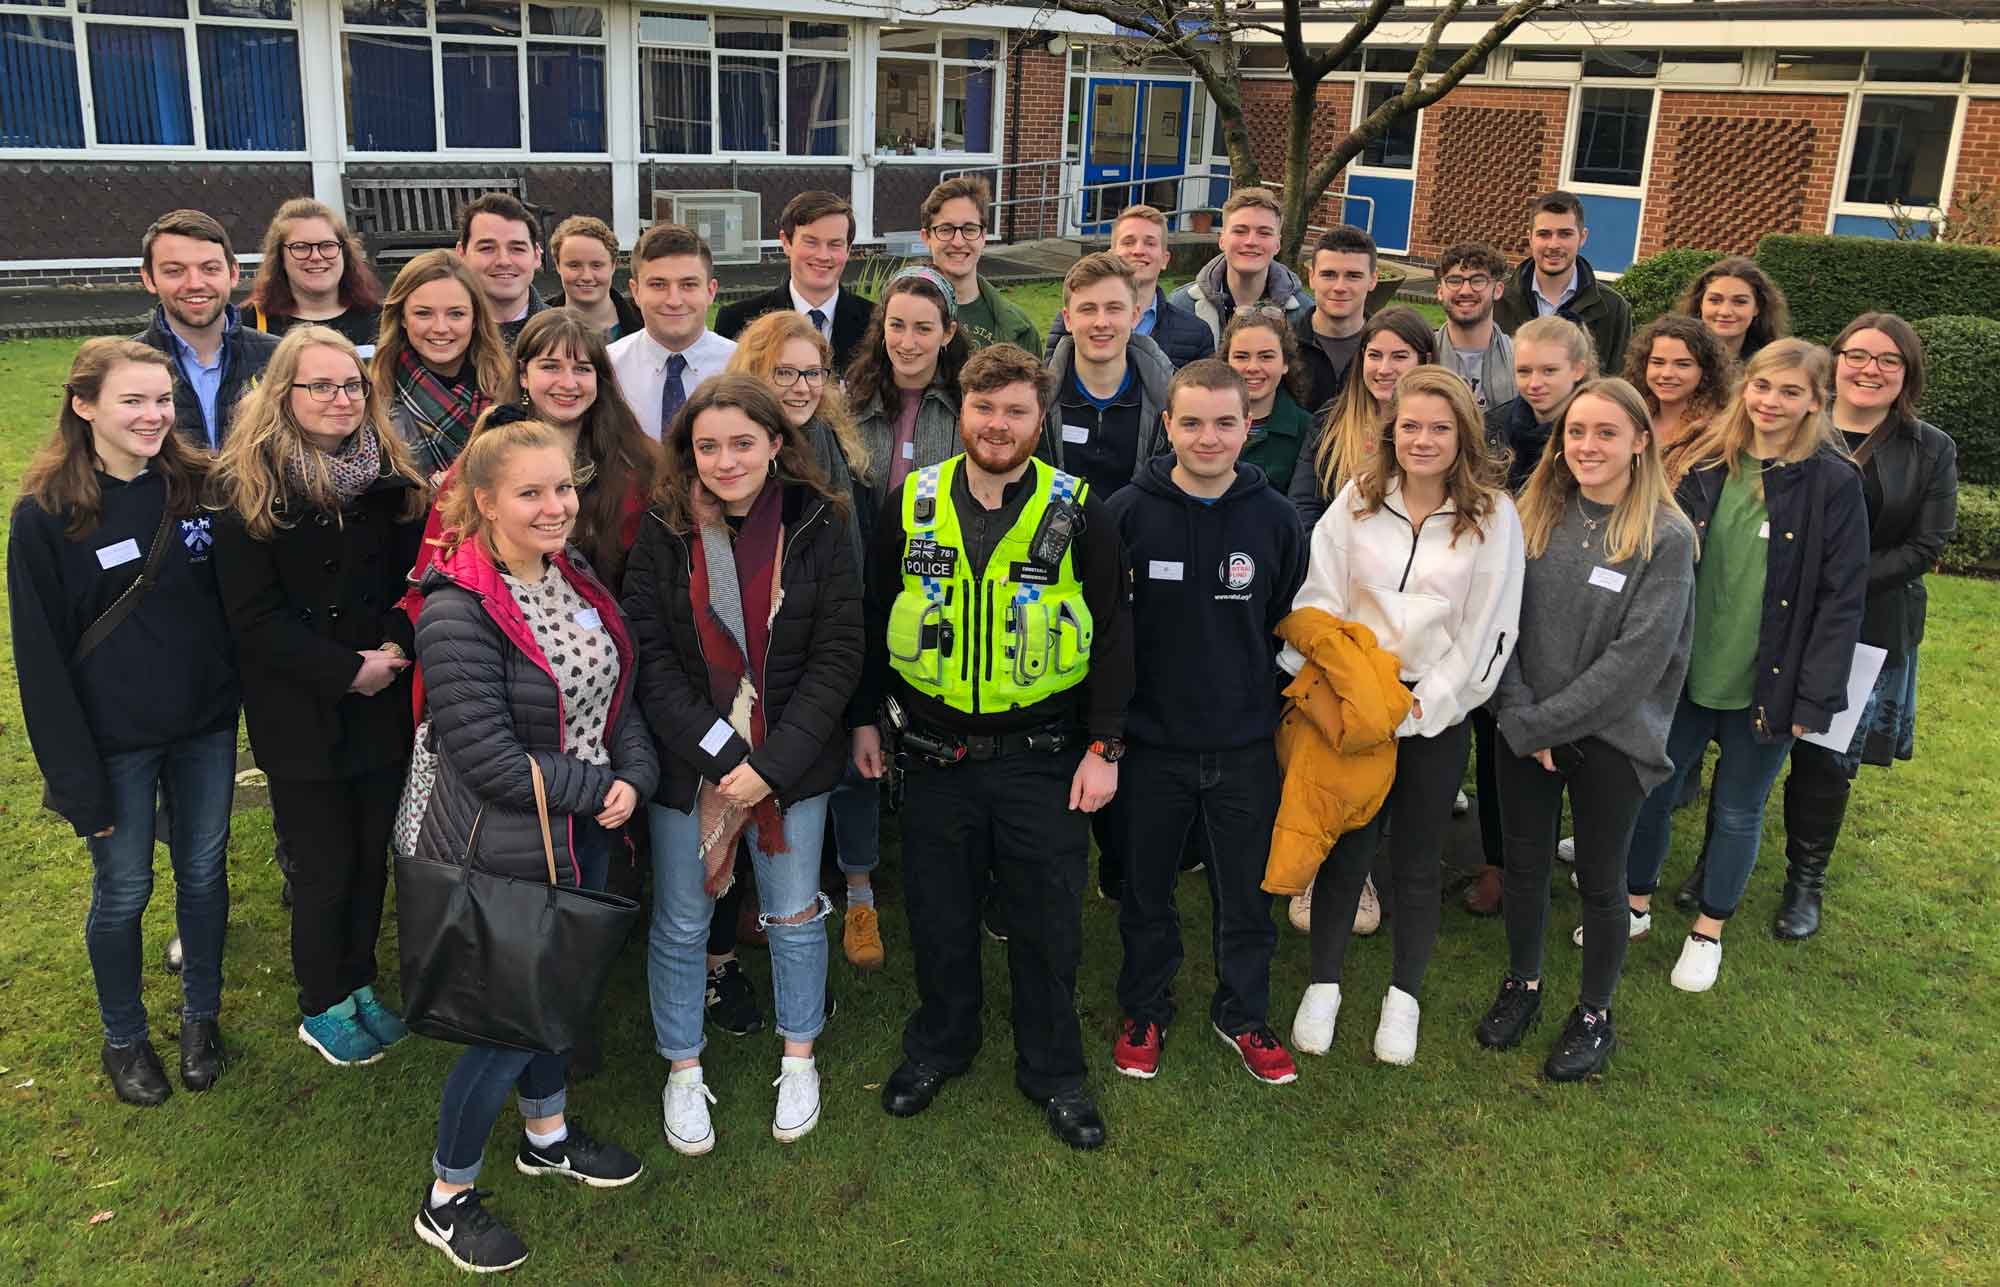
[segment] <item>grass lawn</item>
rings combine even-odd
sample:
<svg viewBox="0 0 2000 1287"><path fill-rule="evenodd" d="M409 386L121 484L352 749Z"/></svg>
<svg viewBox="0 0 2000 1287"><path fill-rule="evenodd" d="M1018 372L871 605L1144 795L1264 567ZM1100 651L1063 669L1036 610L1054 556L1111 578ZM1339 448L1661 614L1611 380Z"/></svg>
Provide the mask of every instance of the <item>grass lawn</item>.
<svg viewBox="0 0 2000 1287"><path fill-rule="evenodd" d="M1210 975L1205 897L1185 881L1184 1012L1154 1083L1108 1075L1119 949L1112 907L1091 897L1078 1003L1112 1143L1095 1156L1064 1150L1013 1089L1005 1008L989 1011L989 1049L924 1117L893 1121L876 1104L914 994L893 830L884 873L888 970L861 977L833 953L839 1012L819 1046L826 1110L816 1134L790 1148L769 1139L776 1039L717 1037L707 1063L721 1145L710 1157L684 1160L663 1145L641 953L627 953L604 1007L608 1066L571 1105L595 1130L639 1150L649 1170L635 1186L606 1194L525 1179L507 1163L519 1124L506 1113L486 1156L497 1208L534 1249L522 1281L710 1284L995 1282L1956 1283L2000 1281L1999 945L1993 819L2000 812L1993 583L1934 580L1918 761L1863 777L1834 868L1827 930L1803 946L1769 937L1783 854L1775 817L1716 990L1688 997L1667 985L1683 924L1669 906L1655 936L1634 946L1616 1013L1622 1046L1605 1078L1557 1088L1537 1076L1558 1013L1519 1052L1493 1056L1470 1036L1505 962L1501 925L1447 909L1414 1067L1379 1067L1367 1052L1391 960L1387 934L1356 943L1336 1048L1285 1089L1255 1085L1200 1023ZM14 890L0 924L1 1281L12 1283L447 1283L457 1274L410 1233L452 1047L415 1039L368 1069L332 1069L300 1044L267 812L241 813L232 837L233 901L224 1020L231 1064L217 1090L144 1112L117 1104L97 1067L99 1030L80 933L90 883L83 846L43 810L10 674L0 689L0 839ZM0 343L0 487L8 493L47 426L72 343ZM1564 881L1551 916L1548 980L1556 1012L1574 997L1574 899ZM1305 941L1285 927L1273 975L1273 1017L1283 1032L1307 978ZM145 994L170 1065L178 988L151 967ZM172 930L165 858L146 928L149 961ZM1667 880L1677 885L1691 861L1700 815L1683 813ZM988 996L1005 999L1005 963L987 953ZM381 947L394 996L394 924ZM768 962L745 954L761 987Z"/></svg>

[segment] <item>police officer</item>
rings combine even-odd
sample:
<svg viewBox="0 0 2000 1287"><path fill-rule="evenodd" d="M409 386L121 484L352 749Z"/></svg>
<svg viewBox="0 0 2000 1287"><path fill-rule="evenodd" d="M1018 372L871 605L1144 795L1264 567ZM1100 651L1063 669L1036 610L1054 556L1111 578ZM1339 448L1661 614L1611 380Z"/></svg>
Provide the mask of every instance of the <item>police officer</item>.
<svg viewBox="0 0 2000 1287"><path fill-rule="evenodd" d="M912 473L887 499L868 557L866 600L869 645L860 701L879 701L906 781L903 821L905 889L920 1002L904 1031L905 1060L884 1085L883 1107L894 1116L913 1116L928 1107L946 1080L967 1071L981 1044L980 904L990 869L1006 908L1018 1088L1043 1108L1056 1136L1077 1149L1101 1146L1106 1128L1085 1086L1085 1061L1074 1004L1090 819L1116 793L1125 709L1133 687L1128 574L1116 527L1086 484L1035 456L1050 393L1041 363L1014 344L998 344L977 352L961 371L961 455ZM884 772L881 731L869 724L853 736L857 768L872 778Z"/></svg>

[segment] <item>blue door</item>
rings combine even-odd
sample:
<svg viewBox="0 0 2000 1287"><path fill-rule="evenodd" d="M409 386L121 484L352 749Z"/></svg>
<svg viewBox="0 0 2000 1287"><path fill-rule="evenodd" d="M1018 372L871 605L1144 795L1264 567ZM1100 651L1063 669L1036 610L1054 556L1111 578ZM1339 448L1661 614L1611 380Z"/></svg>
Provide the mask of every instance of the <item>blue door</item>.
<svg viewBox="0 0 2000 1287"><path fill-rule="evenodd" d="M1092 77L1089 86L1084 152L1084 184L1079 222L1085 233L1105 233L1119 210L1142 201L1169 212L1190 203L1181 199L1181 177L1187 170L1188 127L1193 88L1188 83L1127 78Z"/></svg>

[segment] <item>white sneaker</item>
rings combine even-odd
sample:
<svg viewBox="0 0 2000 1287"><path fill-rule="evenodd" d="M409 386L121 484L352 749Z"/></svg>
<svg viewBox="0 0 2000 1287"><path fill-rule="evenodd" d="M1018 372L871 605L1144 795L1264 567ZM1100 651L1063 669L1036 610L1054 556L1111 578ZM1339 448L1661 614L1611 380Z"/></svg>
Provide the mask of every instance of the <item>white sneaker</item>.
<svg viewBox="0 0 2000 1287"><path fill-rule="evenodd" d="M1470 801L1465 791L1460 790L1456 793L1452 808L1452 816L1459 817L1464 815L1470 810Z"/></svg>
<svg viewBox="0 0 2000 1287"><path fill-rule="evenodd" d="M690 1078L682 1081L683 1073L671 1073L663 1093L664 1134L670 1146L682 1155L697 1156L708 1153L715 1146L715 1137L707 1107L716 1102L715 1097L703 1082L701 1070L695 1067Z"/></svg>
<svg viewBox="0 0 2000 1287"><path fill-rule="evenodd" d="M820 1080L813 1057L782 1057L780 1074L773 1084L778 1092L772 1128L773 1137L780 1143L794 1142L810 1133L817 1124L820 1108Z"/></svg>
<svg viewBox="0 0 2000 1287"><path fill-rule="evenodd" d="M1360 895L1355 914L1352 933L1359 936L1370 936L1378 931L1381 921L1381 906L1371 877L1366 880Z"/></svg>
<svg viewBox="0 0 2000 1287"><path fill-rule="evenodd" d="M1628 909L1628 940L1637 941L1648 936L1652 927L1652 917L1650 912L1632 916ZM1571 937L1574 945L1580 948L1584 940L1584 928L1580 925L1574 929Z"/></svg>
<svg viewBox="0 0 2000 1287"><path fill-rule="evenodd" d="M1672 972L1670 981L1674 987L1685 992L1698 993L1708 991L1717 980L1722 952L1720 942L1704 942L1690 935Z"/></svg>
<svg viewBox="0 0 2000 1287"><path fill-rule="evenodd" d="M1288 914L1290 923L1299 933L1310 933L1310 923L1312 903L1312 888L1309 884L1304 893L1290 897Z"/></svg>
<svg viewBox="0 0 2000 1287"><path fill-rule="evenodd" d="M1574 836L1565 836L1560 839L1556 851L1556 857L1561 862L1573 864L1576 860Z"/></svg>
<svg viewBox="0 0 2000 1287"><path fill-rule="evenodd" d="M1401 989L1392 986L1385 995L1382 1012L1374 1042L1374 1053L1380 1062L1404 1066L1413 1063L1416 1052L1420 1014L1419 1002Z"/></svg>
<svg viewBox="0 0 2000 1287"><path fill-rule="evenodd" d="M1293 1048L1303 1053L1324 1056L1330 1049L1341 998L1340 985L1315 983L1308 986L1296 1012L1292 1034Z"/></svg>

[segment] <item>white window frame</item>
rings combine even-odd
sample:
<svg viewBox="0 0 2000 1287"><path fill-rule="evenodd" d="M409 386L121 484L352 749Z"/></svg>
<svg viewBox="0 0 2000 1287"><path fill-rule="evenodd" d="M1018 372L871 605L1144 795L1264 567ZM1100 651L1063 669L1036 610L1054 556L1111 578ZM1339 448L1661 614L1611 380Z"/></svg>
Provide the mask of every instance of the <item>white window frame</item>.
<svg viewBox="0 0 2000 1287"><path fill-rule="evenodd" d="M1658 134L1658 126L1664 88L1657 78L1625 77L1590 77L1581 80L1571 88L1566 114L1562 170L1564 189L1583 195L1592 194L1630 199L1636 197L1641 201L1640 219L1642 228ZM1642 90L1650 95L1646 141L1640 175L1636 186L1576 180L1574 170L1580 139L1581 102L1584 92L1597 89Z"/></svg>
<svg viewBox="0 0 2000 1287"><path fill-rule="evenodd" d="M999 136L1006 118L1007 80L1005 61L1009 34L1003 30L960 27L928 27L933 38L930 52L882 49L880 26L869 32L868 135L856 143L857 151L879 164L937 165L940 161L961 162L997 162L1001 151ZM945 69L952 67L991 70L993 83L992 136L983 150L952 150L939 146L910 155L881 150L876 146L874 111L880 68L883 61L923 62L935 69L932 102L932 119L940 146L943 142ZM954 38L989 40L995 45L994 57L989 60L943 57L942 41ZM920 24L900 22L885 25L906 29Z"/></svg>
<svg viewBox="0 0 2000 1287"><path fill-rule="evenodd" d="M1864 98L1870 96L1893 97L1928 97L1952 101L1953 118L1940 185L1940 204L1923 208L1934 225L1945 216L1956 185L1956 176L1971 93L1963 78L1959 84L1873 83L1864 81L1852 87L1848 93L1834 184L1825 230L1831 234L1840 215L1890 220L1895 216L1889 204L1853 202L1846 200Z"/></svg>
<svg viewBox="0 0 2000 1287"><path fill-rule="evenodd" d="M290 30L297 38L301 101L305 100L306 64L316 53L308 47L301 29L301 13L308 0L292 0L292 17L287 20L216 17L201 14L199 0L185 0L188 17L165 18L86 13L80 9L79 0L61 0L60 4L26 5L0 0L0 13L15 16L67 18L71 24L84 142L82 147L0 148L0 159L29 159L152 160L197 158L221 162L296 161L307 159L314 143L308 113L302 113L302 140L299 150L254 150L212 149L207 145L204 99L197 28L204 25ZM192 142L188 144L100 144L97 139L88 33L89 25L181 28L186 62Z"/></svg>
<svg viewBox="0 0 2000 1287"><path fill-rule="evenodd" d="M636 85L642 85L641 52L650 49L703 53L708 57L710 150L706 152L650 152L644 148L644 123L635 116L634 127L640 138L639 161L693 163L736 160L766 165L826 166L847 164L857 149L857 138L865 117L860 57L861 37L855 23L835 15L812 12L789 14L766 13L650 3L634 9L632 57ZM789 133L789 96L787 92L791 58L845 61L849 68L848 150L842 152L810 155L789 153L785 148ZM741 57L774 63L778 73L776 138L779 148L774 151L726 151L721 148L720 57ZM729 18L779 22L782 36L780 50L717 48L715 22ZM643 18L648 15L670 15L704 20L708 26L706 43L643 39ZM845 53L793 45L793 23L844 26L849 41ZM635 108L643 99L643 89L635 90Z"/></svg>
<svg viewBox="0 0 2000 1287"><path fill-rule="evenodd" d="M1414 134L1409 167L1364 164L1360 158L1366 155L1364 148L1348 166L1349 170L1367 176L1415 179L1421 162L1424 108L1414 114ZM1408 73L1395 74L1385 73L1369 74L1365 72L1356 78L1353 85L1350 127L1357 128L1368 114L1367 99L1369 85L1392 85L1399 93Z"/></svg>
<svg viewBox="0 0 2000 1287"><path fill-rule="evenodd" d="M602 14L601 34L597 37L535 34L529 31L532 0L517 0L521 18L521 32L511 36L476 35L439 31L435 0L422 0L427 23L422 27L391 27L348 23L343 0L324 0L334 8L334 47L331 52L341 99L336 103L342 159L358 163L415 164L426 158L518 160L532 156L549 158L551 164L609 161L612 135L618 126L610 103L610 32L617 17L610 0L548 0L542 8L591 7ZM429 42L432 82L434 136L432 150L390 151L357 149L348 136L347 107L351 89L345 69L345 36L350 33L423 39ZM531 113L528 48L532 43L594 46L605 50L606 100L606 149L593 152L534 153L531 147L530 119ZM515 147L453 146L446 134L443 43L511 48L515 53L519 145ZM293 0L295 7L315 0Z"/></svg>

